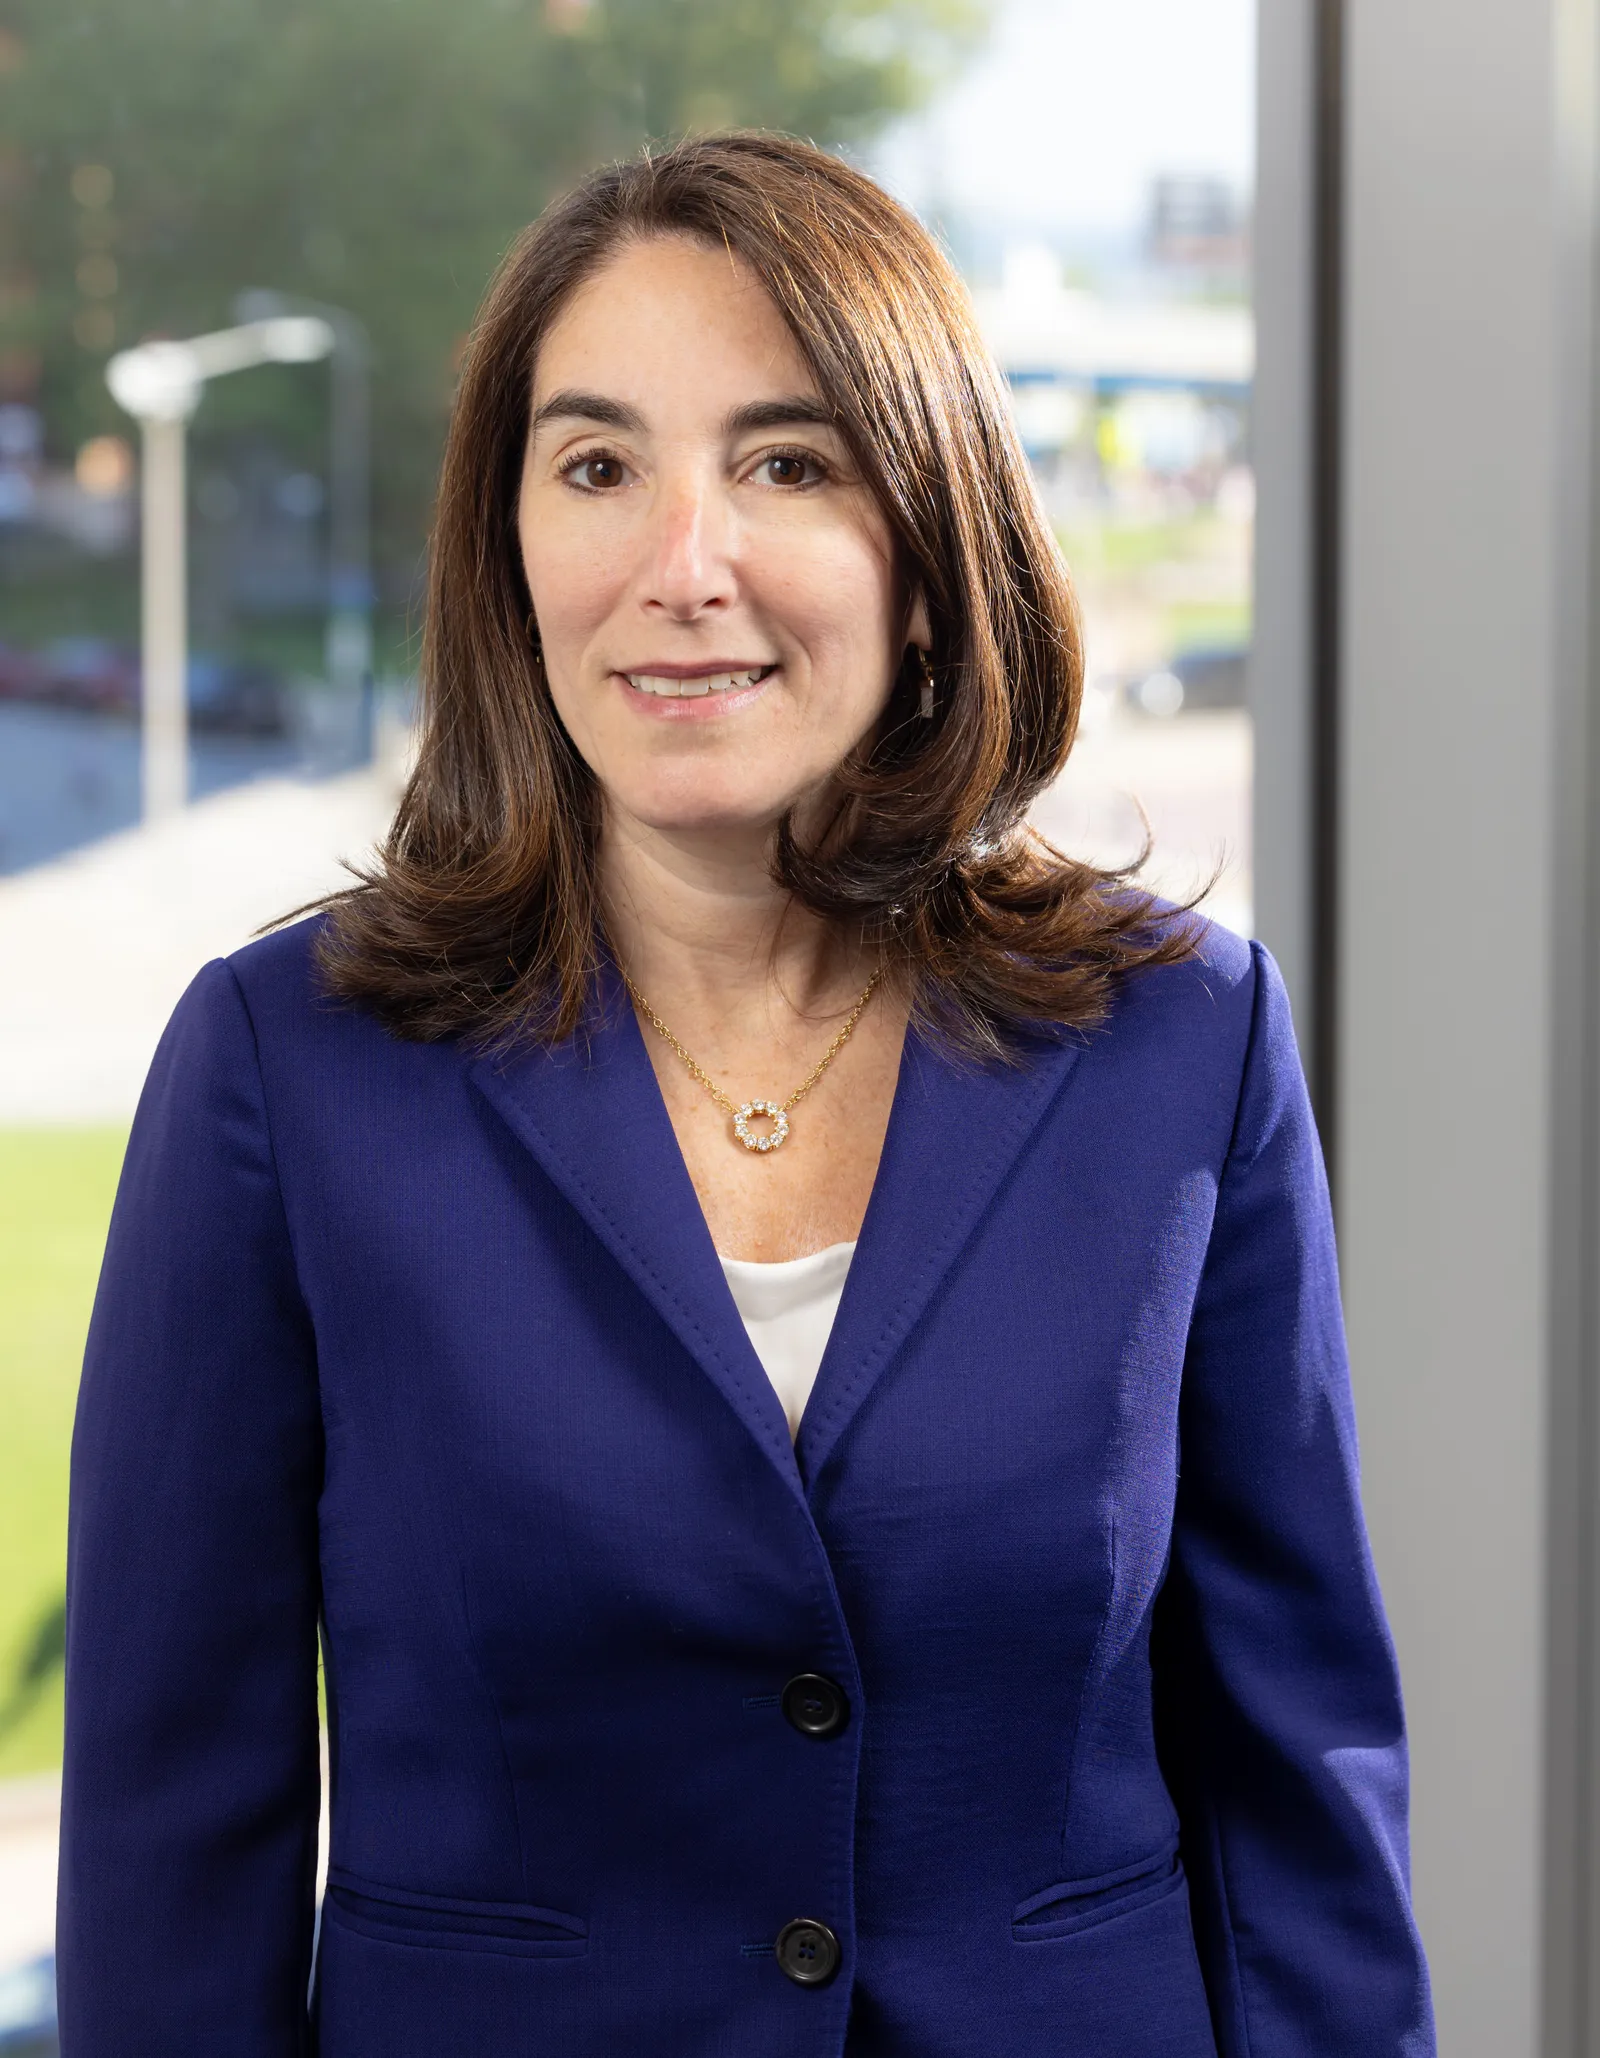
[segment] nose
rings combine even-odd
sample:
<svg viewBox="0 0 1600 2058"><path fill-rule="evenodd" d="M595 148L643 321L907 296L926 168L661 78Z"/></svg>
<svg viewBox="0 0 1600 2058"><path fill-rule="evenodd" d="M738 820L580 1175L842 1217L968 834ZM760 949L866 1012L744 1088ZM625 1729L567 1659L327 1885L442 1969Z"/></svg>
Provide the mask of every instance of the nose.
<svg viewBox="0 0 1600 2058"><path fill-rule="evenodd" d="M646 609L685 623L727 607L735 599L736 585L732 515L720 480L697 474L664 480L658 489L647 531L641 597Z"/></svg>

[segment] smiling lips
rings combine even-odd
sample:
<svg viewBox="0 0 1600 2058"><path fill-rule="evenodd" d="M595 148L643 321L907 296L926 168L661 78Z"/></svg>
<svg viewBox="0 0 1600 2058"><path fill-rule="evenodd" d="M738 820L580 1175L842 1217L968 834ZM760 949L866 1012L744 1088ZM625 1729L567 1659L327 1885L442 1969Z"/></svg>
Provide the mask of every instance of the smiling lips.
<svg viewBox="0 0 1600 2058"><path fill-rule="evenodd" d="M648 673L624 674L632 688L642 693L671 698L719 694L758 685L776 670L775 664L743 669L686 676Z"/></svg>

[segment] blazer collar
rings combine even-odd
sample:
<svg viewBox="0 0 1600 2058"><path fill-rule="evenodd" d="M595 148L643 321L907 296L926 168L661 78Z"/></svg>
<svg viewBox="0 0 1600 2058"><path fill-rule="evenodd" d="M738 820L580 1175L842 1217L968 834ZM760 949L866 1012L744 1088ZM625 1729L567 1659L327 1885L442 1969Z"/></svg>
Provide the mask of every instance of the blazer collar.
<svg viewBox="0 0 1600 2058"><path fill-rule="evenodd" d="M1039 1040L1020 1067L957 1065L911 1028L907 1035L883 1155L832 1336L796 1444L733 1303L633 1013L609 966L588 1027L566 1045L471 1061L471 1075L479 1089L605 1245L715 1385L791 1488L803 1494L927 1305L1073 1064L1074 1045Z"/></svg>

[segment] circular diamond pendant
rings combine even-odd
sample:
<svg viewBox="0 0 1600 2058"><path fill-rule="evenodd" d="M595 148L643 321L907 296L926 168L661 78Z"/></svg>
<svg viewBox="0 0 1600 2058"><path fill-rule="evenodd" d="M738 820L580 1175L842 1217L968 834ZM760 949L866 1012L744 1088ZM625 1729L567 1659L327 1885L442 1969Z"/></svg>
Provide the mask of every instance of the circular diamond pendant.
<svg viewBox="0 0 1600 2058"><path fill-rule="evenodd" d="M766 1153L780 1147L789 1133L789 1120L782 1107L768 1100L757 1099L746 1103L736 1110L733 1127L738 1140L748 1151ZM750 1130L749 1121L752 1116L766 1116L773 1125L768 1134L756 1135Z"/></svg>

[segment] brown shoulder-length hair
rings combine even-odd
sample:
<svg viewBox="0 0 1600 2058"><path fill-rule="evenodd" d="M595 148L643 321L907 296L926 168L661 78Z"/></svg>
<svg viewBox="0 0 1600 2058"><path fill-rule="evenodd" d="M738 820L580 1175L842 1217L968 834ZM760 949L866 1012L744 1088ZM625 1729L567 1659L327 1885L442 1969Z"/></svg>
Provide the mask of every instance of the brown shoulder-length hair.
<svg viewBox="0 0 1600 2058"><path fill-rule="evenodd" d="M600 811L596 782L562 728L531 649L515 519L537 351L573 291L626 242L670 234L732 251L765 283L897 539L908 587L924 593L931 625L935 716L919 720L917 679L903 670L874 741L838 771L838 804L825 834L804 845L786 822L774 838L773 875L797 903L874 944L920 1016L973 1053L1001 1053L1018 1029L1097 1022L1120 976L1194 953L1194 925L1163 910L1128 878L1062 857L1024 824L1027 807L1063 767L1074 737L1082 690L1081 624L1069 576L1039 507L1004 392L961 282L933 239L868 177L810 145L773 134L733 132L691 141L601 170L551 206L515 243L490 286L466 353L443 464L430 559L419 758L376 866L330 902L319 948L327 987L414 1039L462 1035L487 1046L570 1035L593 996L604 943L596 860Z"/></svg>

